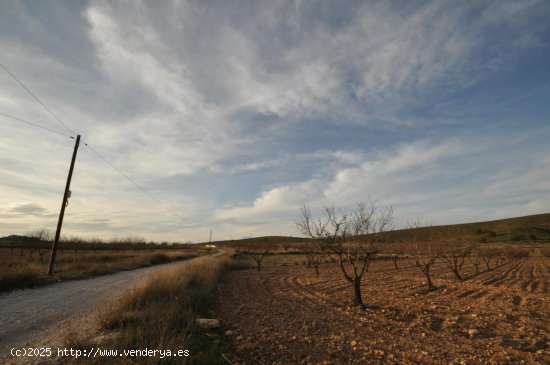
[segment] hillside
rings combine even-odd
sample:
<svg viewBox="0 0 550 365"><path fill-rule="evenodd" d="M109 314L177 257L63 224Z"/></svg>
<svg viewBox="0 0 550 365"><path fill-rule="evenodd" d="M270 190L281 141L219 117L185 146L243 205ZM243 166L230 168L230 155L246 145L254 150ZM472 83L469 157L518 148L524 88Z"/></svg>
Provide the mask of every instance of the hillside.
<svg viewBox="0 0 550 365"><path fill-rule="evenodd" d="M436 231L437 238L444 241L462 241L486 243L497 242L550 242L550 213L488 221L436 226L430 227ZM212 244L234 246L246 245L255 242L264 242L269 239L273 244L279 246L286 246L291 247L296 244L307 241L307 239L298 237L266 236L264 237L259 237L236 240L229 240L212 242ZM399 229L387 233L387 240L391 242L404 242L409 240L412 234L414 229ZM418 229L425 230L426 226Z"/></svg>
<svg viewBox="0 0 550 365"><path fill-rule="evenodd" d="M457 241L461 240L473 242L489 243L492 242L550 242L550 213L488 221L448 225L432 226L440 240L449 241ZM388 239L391 241L407 241L411 234L411 229L402 229L388 232ZM422 230L427 228L419 228Z"/></svg>
<svg viewBox="0 0 550 365"><path fill-rule="evenodd" d="M550 242L550 213L488 221L447 225L433 226L439 239L446 241L463 241L488 243L493 242ZM308 241L308 238L288 236L263 236L232 240L213 241L212 244L224 246L239 246L257 242L259 243L269 241L276 246L283 248L290 248L294 245ZM39 241L31 237L12 235L5 237L0 237L0 247L50 247L51 242ZM391 242L405 242L411 238L411 229L399 229L387 233L387 239ZM115 246L109 244L91 243L84 244L80 243L77 247L89 249L96 249L123 248L123 244L119 243ZM152 248L156 245L144 243L140 244L129 244L129 248L143 247ZM71 242L67 243L63 242L62 246L72 247L77 243ZM167 246L175 248L179 245ZM209 244L205 242L200 244ZM427 228L419 228L422 230Z"/></svg>

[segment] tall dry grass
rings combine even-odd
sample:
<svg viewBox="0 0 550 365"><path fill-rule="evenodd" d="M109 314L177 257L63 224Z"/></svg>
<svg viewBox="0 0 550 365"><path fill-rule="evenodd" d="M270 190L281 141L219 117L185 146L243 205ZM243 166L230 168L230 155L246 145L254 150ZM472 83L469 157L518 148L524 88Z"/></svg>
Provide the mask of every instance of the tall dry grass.
<svg viewBox="0 0 550 365"><path fill-rule="evenodd" d="M216 287L224 268L228 262L228 257L200 257L179 267L171 267L156 273L122 294L114 301L102 309L98 316L99 328L108 334L93 338L71 337L66 346L84 348L100 347L114 349L170 349L171 351L190 350L192 357L197 344L192 343L196 338L195 317L206 314L215 302ZM191 358L177 357L160 359L156 357L147 357L131 358L121 357L119 358L103 358L90 361L95 364L124 364L129 363L156 364L160 362L164 364L188 364ZM110 339L104 344L105 338Z"/></svg>
<svg viewBox="0 0 550 365"><path fill-rule="evenodd" d="M196 257L200 254L200 249L171 249L129 250L122 252L117 252L113 250L81 251L77 253L68 250L58 252L58 256L55 267L55 272L53 276L46 275L49 260L49 256L40 257L28 250L24 251L24 255L20 255L20 250L0 249L0 288L0 292L43 285L63 280L81 279L101 275L109 274L124 270L128 270Z"/></svg>

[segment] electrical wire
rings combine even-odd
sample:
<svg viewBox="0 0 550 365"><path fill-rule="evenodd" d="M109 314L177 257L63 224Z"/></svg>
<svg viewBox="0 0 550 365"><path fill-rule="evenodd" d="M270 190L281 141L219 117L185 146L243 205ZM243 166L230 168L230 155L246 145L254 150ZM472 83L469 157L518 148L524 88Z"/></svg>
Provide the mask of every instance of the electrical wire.
<svg viewBox="0 0 550 365"><path fill-rule="evenodd" d="M67 129L73 136L77 134L71 129L55 114L33 93L11 72L0 62L0 66L25 90L52 116L66 129Z"/></svg>
<svg viewBox="0 0 550 365"><path fill-rule="evenodd" d="M141 191L146 194L151 198L156 201L160 203L160 201L155 197L135 182L127 175L121 171L121 170L91 147L85 142L84 141L85 146L95 155L106 163L118 173L122 176Z"/></svg>
<svg viewBox="0 0 550 365"><path fill-rule="evenodd" d="M178 212L171 209L162 201L153 195L144 188L137 183L131 178L123 172L115 165L90 146L87 142L83 141L84 145L95 155L100 159L106 163L114 170L128 181L138 189L147 195L156 202L164 206L165 209L169 211L173 214L185 219L185 217Z"/></svg>
<svg viewBox="0 0 550 365"><path fill-rule="evenodd" d="M74 139L75 132L70 128L55 114L28 88L5 66L0 61L0 66L29 94L52 116L67 130L74 136L69 136L51 129L39 125L7 114L1 113L0 114L4 116L36 127ZM85 145L89 150L132 184L142 192L158 203L164 205L164 208L177 215L183 217L181 214L169 208L165 204L142 187L102 155L83 141Z"/></svg>
<svg viewBox="0 0 550 365"><path fill-rule="evenodd" d="M70 138L74 139L74 137L57 131L40 125L20 118L16 117L0 112L0 115L27 124L44 130L60 135Z"/></svg>

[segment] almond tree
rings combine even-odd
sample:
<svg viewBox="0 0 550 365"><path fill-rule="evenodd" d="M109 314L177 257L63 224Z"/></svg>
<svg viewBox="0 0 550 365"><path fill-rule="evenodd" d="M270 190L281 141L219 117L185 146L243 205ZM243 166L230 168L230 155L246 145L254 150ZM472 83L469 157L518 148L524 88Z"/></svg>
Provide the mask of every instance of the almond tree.
<svg viewBox="0 0 550 365"><path fill-rule="evenodd" d="M296 224L297 228L303 233L319 243L320 248L328 254L334 254L338 259L339 267L345 279L352 285L355 305L364 306L361 291L361 282L373 257L378 251L378 245L382 241L384 232L390 229L393 219L393 208L389 207L383 210L378 209L373 201L368 205L363 202L358 202L355 209L347 213L337 211L334 206L324 206L324 216L313 220L308 206L304 205L301 209L302 217Z"/></svg>
<svg viewBox="0 0 550 365"><path fill-rule="evenodd" d="M241 251L242 253L250 256L256 263L257 271L261 271L261 265L262 261L267 254L271 253L273 246L271 241L268 237L263 241L255 241L241 244Z"/></svg>
<svg viewBox="0 0 550 365"><path fill-rule="evenodd" d="M473 256L472 255L473 265L475 269L475 275L478 275L479 273L479 267L481 262L481 258L478 252L475 252Z"/></svg>
<svg viewBox="0 0 550 365"><path fill-rule="evenodd" d="M39 241L42 242L48 242L53 240L53 233L50 231L46 229L37 229L32 231L27 234L30 237L34 238Z"/></svg>
<svg viewBox="0 0 550 365"><path fill-rule="evenodd" d="M433 247L432 244L435 238L435 231L433 227L421 227L421 220L417 220L408 224L409 233L415 246L414 256L416 265L425 277L427 285L431 290L435 287L432 281L430 271L433 265L439 256L437 252ZM422 248L418 247L420 243L423 247Z"/></svg>
<svg viewBox="0 0 550 365"><path fill-rule="evenodd" d="M325 257L325 254L319 246L318 242L307 243L305 248L306 252L306 256L307 264L308 268L315 268L316 277L319 277L319 268Z"/></svg>
<svg viewBox="0 0 550 365"><path fill-rule="evenodd" d="M53 234L51 231L44 229L38 229L28 233L27 235L37 240L38 241L34 247L31 246L29 249L31 258L35 251L37 251L40 257L39 260L42 261L45 253L48 251L47 247L41 246L45 243L53 240Z"/></svg>
<svg viewBox="0 0 550 365"><path fill-rule="evenodd" d="M486 268L486 271L491 271L492 269L490 265L491 261L497 254L497 253L494 249L488 248L484 248L479 251L479 254L481 258L485 264Z"/></svg>
<svg viewBox="0 0 550 365"><path fill-rule="evenodd" d="M399 269L398 265L397 261L398 263L399 258L399 254L392 254L391 257L391 259L393 263L396 270Z"/></svg>
<svg viewBox="0 0 550 365"><path fill-rule="evenodd" d="M451 248L448 244L445 250L440 255L446 265L453 273L458 280L462 281L463 279L460 272L465 261L466 256L468 256L471 251L471 246L466 246L455 248Z"/></svg>

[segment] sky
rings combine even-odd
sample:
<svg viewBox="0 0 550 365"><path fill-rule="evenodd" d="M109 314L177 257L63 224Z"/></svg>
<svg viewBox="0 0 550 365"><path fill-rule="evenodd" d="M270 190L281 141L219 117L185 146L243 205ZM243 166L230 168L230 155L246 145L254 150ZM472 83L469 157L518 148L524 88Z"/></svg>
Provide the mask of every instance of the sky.
<svg viewBox="0 0 550 365"><path fill-rule="evenodd" d="M380 207L393 206L396 229L417 218L436 225L488 220L550 212L550 2L544 0L506 1L14 1L5 0L0 13L0 63L12 73L68 127L55 118L5 71L0 67L0 189L0 236L25 233L40 228L55 230L74 143L70 137L80 133L84 142L79 147L62 234L99 238L137 236L148 240L187 242L214 240L269 235L300 235L295 226L304 203L318 216L324 203L349 210L357 201L375 200ZM45 130L5 116L6 115L37 124Z"/></svg>

